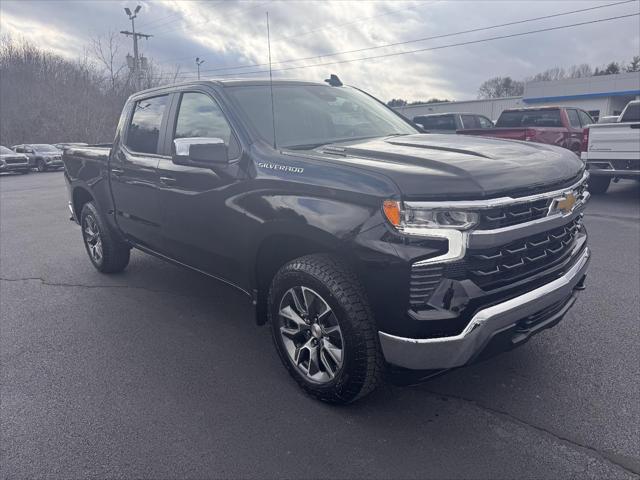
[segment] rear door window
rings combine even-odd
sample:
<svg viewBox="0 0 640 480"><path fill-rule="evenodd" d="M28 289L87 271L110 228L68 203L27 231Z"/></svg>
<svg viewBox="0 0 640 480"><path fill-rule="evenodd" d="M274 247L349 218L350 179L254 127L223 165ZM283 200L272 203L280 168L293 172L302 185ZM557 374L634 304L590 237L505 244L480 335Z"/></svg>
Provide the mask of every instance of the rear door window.
<svg viewBox="0 0 640 480"><path fill-rule="evenodd" d="M575 128L579 128L582 126L581 125L578 113L575 109L567 109L566 111L569 119L570 125Z"/></svg>
<svg viewBox="0 0 640 480"><path fill-rule="evenodd" d="M131 150L138 153L154 154L158 154L158 144L163 116L168 102L168 96L164 95L140 100L135 103L134 110L127 132L126 146Z"/></svg>

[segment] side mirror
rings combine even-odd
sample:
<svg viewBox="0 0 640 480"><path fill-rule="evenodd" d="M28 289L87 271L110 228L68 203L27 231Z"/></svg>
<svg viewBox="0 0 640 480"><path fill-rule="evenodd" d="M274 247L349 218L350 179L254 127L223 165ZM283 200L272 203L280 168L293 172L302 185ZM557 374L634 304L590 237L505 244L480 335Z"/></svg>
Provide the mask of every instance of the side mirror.
<svg viewBox="0 0 640 480"><path fill-rule="evenodd" d="M225 164L229 162L228 153L228 148L222 139L211 137L192 137L188 138L182 138L174 139L174 144L173 163L180 165L196 166L201 167L208 167L215 164Z"/></svg>

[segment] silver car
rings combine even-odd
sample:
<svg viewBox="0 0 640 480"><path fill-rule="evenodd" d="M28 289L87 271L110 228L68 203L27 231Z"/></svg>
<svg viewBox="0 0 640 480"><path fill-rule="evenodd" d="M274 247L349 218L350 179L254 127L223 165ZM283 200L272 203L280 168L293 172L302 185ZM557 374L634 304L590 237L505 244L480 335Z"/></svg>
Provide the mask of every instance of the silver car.
<svg viewBox="0 0 640 480"><path fill-rule="evenodd" d="M27 156L21 153L17 153L4 146L0 146L0 172L14 172L27 173L30 171L29 160Z"/></svg>
<svg viewBox="0 0 640 480"><path fill-rule="evenodd" d="M64 167L62 160L62 151L52 145L46 144L24 144L11 147L15 152L24 154L28 157L30 169L36 167L39 172L45 172L52 169L59 169Z"/></svg>

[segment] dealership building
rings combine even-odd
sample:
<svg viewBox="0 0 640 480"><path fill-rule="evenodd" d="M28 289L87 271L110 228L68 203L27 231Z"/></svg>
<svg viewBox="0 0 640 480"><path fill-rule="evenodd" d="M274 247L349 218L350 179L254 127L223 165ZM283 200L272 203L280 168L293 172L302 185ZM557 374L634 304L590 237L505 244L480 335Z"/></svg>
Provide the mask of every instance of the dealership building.
<svg viewBox="0 0 640 480"><path fill-rule="evenodd" d="M422 104L399 107L395 109L410 119L420 115L455 112L461 112L482 114L493 120L497 119L504 109L555 105L580 108L588 112L596 119L602 116L619 115L628 102L635 99L640 99L640 72L629 72L618 74L587 77L554 81L544 81L526 82L524 86L524 92L523 96L489 99Z"/></svg>

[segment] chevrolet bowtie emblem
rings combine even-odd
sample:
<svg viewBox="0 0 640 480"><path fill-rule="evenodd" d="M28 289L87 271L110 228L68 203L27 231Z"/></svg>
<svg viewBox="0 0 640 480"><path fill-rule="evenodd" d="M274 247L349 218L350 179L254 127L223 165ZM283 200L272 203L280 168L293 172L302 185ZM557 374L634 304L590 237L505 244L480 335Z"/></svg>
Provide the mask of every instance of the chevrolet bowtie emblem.
<svg viewBox="0 0 640 480"><path fill-rule="evenodd" d="M554 200L554 205L553 212L561 211L564 215L570 213L573 209L576 203L576 196L572 193L566 193L565 196Z"/></svg>

